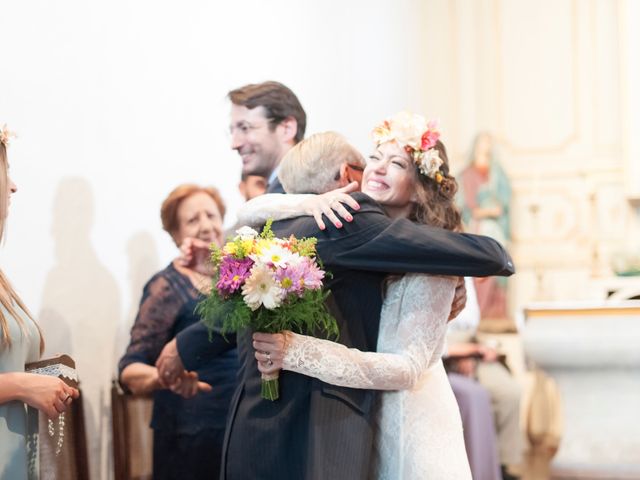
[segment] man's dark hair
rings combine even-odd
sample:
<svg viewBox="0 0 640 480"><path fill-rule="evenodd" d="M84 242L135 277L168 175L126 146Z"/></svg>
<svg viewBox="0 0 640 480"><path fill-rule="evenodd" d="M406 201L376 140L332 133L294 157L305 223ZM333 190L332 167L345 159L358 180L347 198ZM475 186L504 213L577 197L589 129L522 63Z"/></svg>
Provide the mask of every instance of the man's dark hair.
<svg viewBox="0 0 640 480"><path fill-rule="evenodd" d="M268 81L257 84L249 84L233 90L228 93L229 98L233 104L245 107L251 109L261 106L265 108L266 116L269 120L271 130L274 130L276 126L288 117L293 117L297 123L297 131L294 140L296 144L304 138L306 127L306 114L299 100L292 90L279 82L271 81Z"/></svg>

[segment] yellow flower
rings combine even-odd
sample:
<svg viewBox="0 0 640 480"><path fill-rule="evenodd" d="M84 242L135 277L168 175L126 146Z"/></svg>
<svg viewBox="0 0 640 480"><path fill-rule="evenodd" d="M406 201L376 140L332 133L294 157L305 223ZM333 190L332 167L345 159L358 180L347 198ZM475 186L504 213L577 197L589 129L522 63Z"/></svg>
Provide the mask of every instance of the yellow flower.
<svg viewBox="0 0 640 480"><path fill-rule="evenodd" d="M225 244L223 248L223 254L244 257L250 255L254 252L254 240L250 239L243 240L237 239L232 242Z"/></svg>
<svg viewBox="0 0 640 480"><path fill-rule="evenodd" d="M254 243L253 239L244 239L246 240L242 240L242 245L245 250L246 250L247 254L248 255L253 253Z"/></svg>
<svg viewBox="0 0 640 480"><path fill-rule="evenodd" d="M236 244L233 242L229 242L224 245L223 249L223 253L229 255L234 255L236 252Z"/></svg>
<svg viewBox="0 0 640 480"><path fill-rule="evenodd" d="M275 241L271 239L267 239L259 238L256 243L254 247L253 253L259 255L261 255L262 251L270 248L276 243Z"/></svg>

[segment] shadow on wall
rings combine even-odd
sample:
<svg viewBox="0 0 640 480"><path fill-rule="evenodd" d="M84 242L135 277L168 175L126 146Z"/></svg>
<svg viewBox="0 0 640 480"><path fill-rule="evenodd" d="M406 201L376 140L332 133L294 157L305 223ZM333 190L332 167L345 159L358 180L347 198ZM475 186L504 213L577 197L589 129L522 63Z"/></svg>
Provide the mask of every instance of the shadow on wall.
<svg viewBox="0 0 640 480"><path fill-rule="evenodd" d="M123 320L118 329L115 348L115 360L117 369L117 363L124 353L129 342L130 336L130 330L138 311L143 288L153 275L159 271L159 257L157 247L152 235L149 232L141 231L134 234L127 243L126 252L128 260L128 275L130 290L130 296L129 307Z"/></svg>
<svg viewBox="0 0 640 480"><path fill-rule="evenodd" d="M94 200L90 184L85 178L64 178L60 183L54 199L52 232L55 248L55 264L46 277L39 318L46 340L46 356L61 352L69 352L76 361L83 394L91 478L104 478L110 440L110 423L109 388L113 362L113 340L120 321L120 297L115 279L99 260L89 237L94 218Z"/></svg>
<svg viewBox="0 0 640 480"><path fill-rule="evenodd" d="M140 231L131 236L127 243L126 250L128 261L128 275L130 290L129 306L126 314L119 326L116 336L114 348L114 370L113 377L117 378L117 369L119 360L123 356L130 339L130 331L138 312L144 286L159 269L159 257L157 247L152 235L144 231ZM151 457L147 452L153 452L151 430L140 430L140 437L135 439L141 450L131 460L130 468L133 478L145 478L144 473L150 471L152 462ZM142 399L131 402L127 408L131 409L146 422L147 427L151 416L151 404ZM110 452L108 463L108 471L119 471L114 464L114 455Z"/></svg>

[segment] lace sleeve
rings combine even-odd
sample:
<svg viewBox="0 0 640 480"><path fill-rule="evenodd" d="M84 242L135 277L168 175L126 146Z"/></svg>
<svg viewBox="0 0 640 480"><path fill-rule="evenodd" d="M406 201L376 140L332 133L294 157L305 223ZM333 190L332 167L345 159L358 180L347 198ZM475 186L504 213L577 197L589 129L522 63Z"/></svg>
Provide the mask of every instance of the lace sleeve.
<svg viewBox="0 0 640 480"><path fill-rule="evenodd" d="M401 292L397 328L392 331L387 331L384 335L392 335L397 348L393 349L399 353L365 352L333 342L303 335L292 334L284 360L284 369L314 377L331 384L355 388L383 390L400 390L413 388L420 376L430 365L434 355L440 356L448 316L455 288L455 281L448 278L417 275L410 277L404 284L405 291ZM382 315L395 314L395 309L384 306Z"/></svg>
<svg viewBox="0 0 640 480"><path fill-rule="evenodd" d="M126 352L120 363L120 371L129 364L136 362L140 362L153 365L165 344L171 339L177 316L184 303L182 297L175 292L172 285L165 276L159 274L149 281L144 290L137 316L131 330L131 339Z"/></svg>
<svg viewBox="0 0 640 480"><path fill-rule="evenodd" d="M306 213L300 208L301 202L312 195L305 194L265 194L254 198L244 204L238 212L238 224L245 225L259 225L264 223L270 218L276 221L303 215Z"/></svg>

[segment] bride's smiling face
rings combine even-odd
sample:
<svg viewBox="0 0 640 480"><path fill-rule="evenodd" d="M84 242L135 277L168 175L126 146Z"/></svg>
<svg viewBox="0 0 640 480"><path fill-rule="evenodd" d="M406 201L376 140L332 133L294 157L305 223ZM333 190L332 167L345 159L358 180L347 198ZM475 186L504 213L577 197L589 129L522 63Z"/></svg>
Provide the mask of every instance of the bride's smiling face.
<svg viewBox="0 0 640 480"><path fill-rule="evenodd" d="M394 218L407 217L410 213L416 200L415 194L417 178L417 170L413 161L407 152L395 142L388 142L381 145L371 154L367 160L363 175L362 192L370 196L384 207L388 215Z"/></svg>

